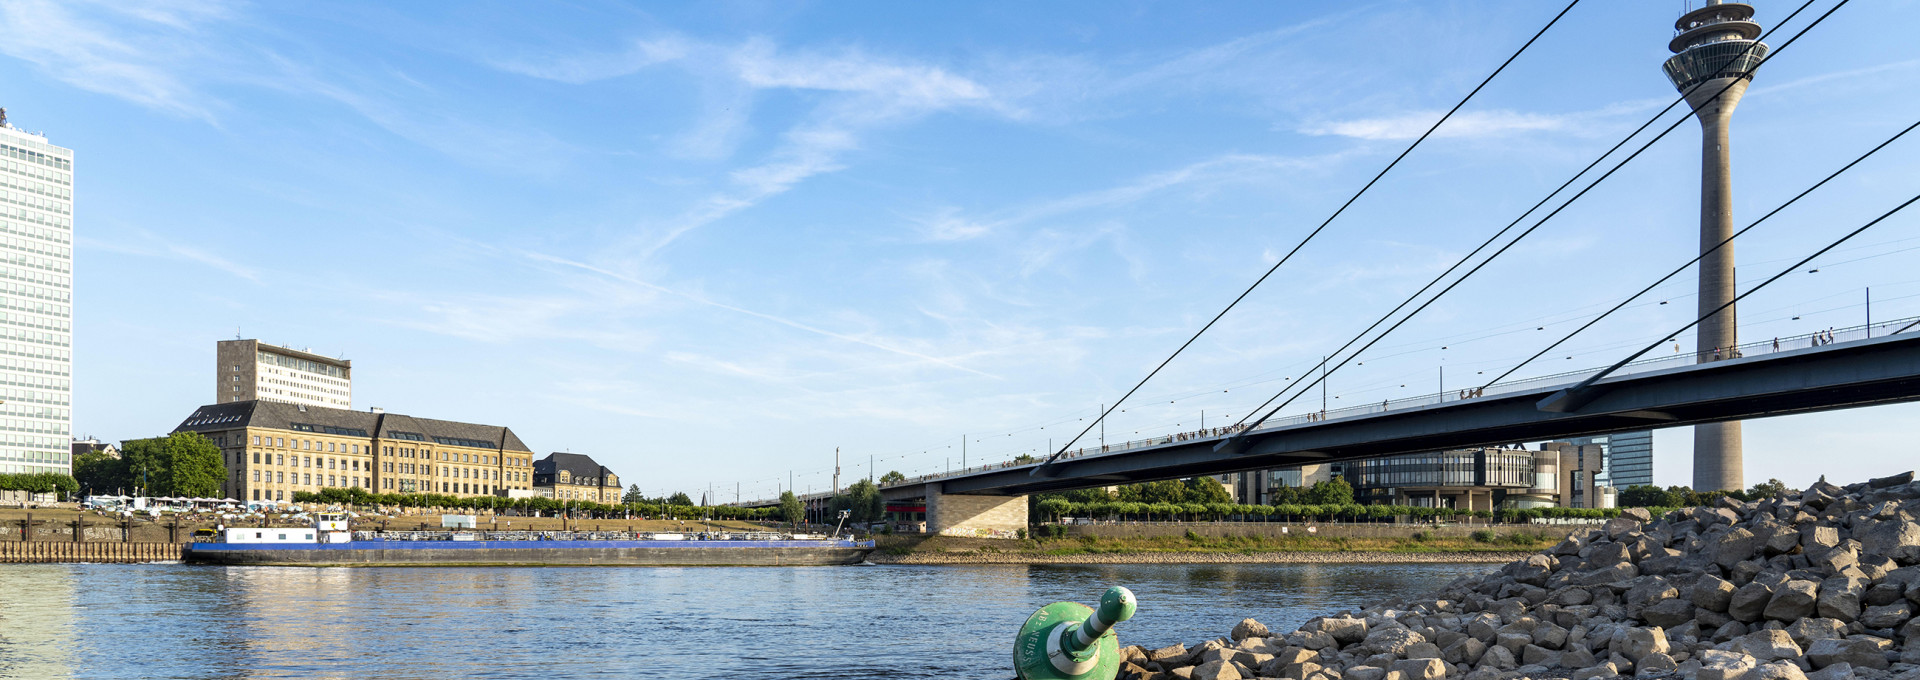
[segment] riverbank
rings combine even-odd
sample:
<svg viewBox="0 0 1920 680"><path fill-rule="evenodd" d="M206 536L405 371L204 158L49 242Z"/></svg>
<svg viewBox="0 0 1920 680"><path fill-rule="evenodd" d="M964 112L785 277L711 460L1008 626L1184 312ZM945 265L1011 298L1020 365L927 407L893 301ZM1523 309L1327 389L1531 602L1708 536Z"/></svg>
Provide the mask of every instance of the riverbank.
<svg viewBox="0 0 1920 680"><path fill-rule="evenodd" d="M1528 529L1516 529L1453 537L1410 529L1400 536L1351 537L1347 536L1204 536L1193 532L1183 536L1130 537L1085 536L1022 540L978 539L943 536L876 536L878 548L868 559L877 564L951 565L986 564L1228 564L1374 563L1378 564L1503 563L1518 559L1563 538L1560 534Z"/></svg>
<svg viewBox="0 0 1920 680"><path fill-rule="evenodd" d="M1188 645L1124 649L1121 680L1237 680L1259 676L1317 680L1573 678L1711 678L1763 680L1920 680L1920 484L1911 472L1840 487L1822 480L1805 489L1745 503L1722 497L1713 507L1685 508L1656 517L1644 509L1630 508L1604 525L1502 567L1460 578L1417 598L1389 597L1357 610L1329 610L1290 631L1245 618L1224 637Z"/></svg>

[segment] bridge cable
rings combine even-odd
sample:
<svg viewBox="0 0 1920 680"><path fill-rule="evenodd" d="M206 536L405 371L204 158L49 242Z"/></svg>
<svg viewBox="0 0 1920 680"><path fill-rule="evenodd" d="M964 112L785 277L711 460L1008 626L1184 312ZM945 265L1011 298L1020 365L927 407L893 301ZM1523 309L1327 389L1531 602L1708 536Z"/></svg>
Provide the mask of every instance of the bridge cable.
<svg viewBox="0 0 1920 680"><path fill-rule="evenodd" d="M1687 331L1707 319L1732 306L1739 301L1782 278L1889 217L1920 200L1920 193L1912 197L1863 225L1844 235L1831 243L1711 311L1638 351L1576 385L1556 393L1555 397L1580 392L1606 376L1665 343L1666 339Z"/></svg>
<svg viewBox="0 0 1920 680"><path fill-rule="evenodd" d="M1920 126L1920 121L1916 121L1858 157L1775 208L1756 220L1621 302L1488 382L1479 389L1484 389L1504 379L1597 323L1700 261L1799 200Z"/></svg>
<svg viewBox="0 0 1920 680"><path fill-rule="evenodd" d="M1573 196L1476 265L1352 354L1311 382L1299 383L1284 389L1252 411L1257 412L1285 394L1287 389L1299 389L1294 395L1249 424L1245 421L1252 413L1242 417L1236 426L1244 425L1243 432L1255 429L1336 371L1343 367L1446 294L1571 205L1675 129L1692 117L1699 107L1694 107L1687 115L1680 118ZM1705 83L1708 78L1691 88L1616 145L1579 172L1537 204L1470 253L1386 315L1342 346L1343 351L1393 315L1493 242L1537 209L1659 119ZM1755 68L1783 52L1801 37L1851 0L1842 0L1798 32L1790 39L1761 59ZM1778 25L1755 41L1755 45L1812 4L1814 0L1808 0ZM1703 106L1716 100L1733 86L1729 83L1704 102ZM1235 435L1226 441L1239 438ZM1755 47L1749 46L1749 53Z"/></svg>
<svg viewBox="0 0 1920 680"><path fill-rule="evenodd" d="M1044 469L1117 408L1228 313L1320 233L1459 110L1532 45L1581 0L1573 0L1403 151L1246 289L1123 396L1104 411L1098 418L1051 455L1035 470Z"/></svg>

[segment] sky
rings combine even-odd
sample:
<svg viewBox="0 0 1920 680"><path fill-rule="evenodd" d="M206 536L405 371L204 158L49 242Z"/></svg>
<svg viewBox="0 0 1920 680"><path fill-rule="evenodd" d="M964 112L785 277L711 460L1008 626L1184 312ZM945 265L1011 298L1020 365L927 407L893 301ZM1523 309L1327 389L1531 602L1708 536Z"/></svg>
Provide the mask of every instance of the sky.
<svg viewBox="0 0 1920 680"><path fill-rule="evenodd" d="M0 0L0 100L14 124L76 151L75 434L117 440L165 434L212 396L215 341L245 336L354 361L354 407L510 427L536 451L589 453L650 494L714 490L717 501L827 488L838 448L844 480L892 470L921 474L1059 448L1279 259L1561 8L1540 2L1170 3L304 3ZM1113 442L1234 421L1526 209L1676 97L1659 68L1682 3L1585 1L1091 436ZM1691 257L1697 248L1699 129L1689 121L1328 381L1331 407L1455 390L1509 367ZM1920 25L1920 2L1845 5L1762 68L1734 118L1735 223L1742 225L1911 123L1920 108L1920 62L1901 39L1859 40L1887 25ZM1741 303L1742 339L1783 337L1866 322L1920 315L1920 219L1905 212ZM1909 469L1918 406L1893 406L1747 422L1747 480L1848 481ZM1735 246L1743 290L1912 195L1920 178L1920 139L1905 139L1763 225ZM1604 365L1692 320L1691 272L1515 374L1528 377ZM1689 484L1691 435L1683 427L1656 433L1656 483ZM1759 0L1757 20L1771 28L1798 4ZM1777 46L1834 2L1820 0L1768 42ZM1320 408L1315 394L1287 411Z"/></svg>

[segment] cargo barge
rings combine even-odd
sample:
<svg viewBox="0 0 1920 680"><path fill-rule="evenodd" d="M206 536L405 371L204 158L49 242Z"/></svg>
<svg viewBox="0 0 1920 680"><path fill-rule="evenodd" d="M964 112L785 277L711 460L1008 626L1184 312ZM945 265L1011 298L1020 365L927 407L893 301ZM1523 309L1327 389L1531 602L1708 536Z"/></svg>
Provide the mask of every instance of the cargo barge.
<svg viewBox="0 0 1920 680"><path fill-rule="evenodd" d="M636 534L591 532L350 532L343 514L321 514L310 528L228 528L219 533L220 540L190 543L183 556L187 563L276 566L816 566L860 564L875 549L874 542L822 536L757 534Z"/></svg>

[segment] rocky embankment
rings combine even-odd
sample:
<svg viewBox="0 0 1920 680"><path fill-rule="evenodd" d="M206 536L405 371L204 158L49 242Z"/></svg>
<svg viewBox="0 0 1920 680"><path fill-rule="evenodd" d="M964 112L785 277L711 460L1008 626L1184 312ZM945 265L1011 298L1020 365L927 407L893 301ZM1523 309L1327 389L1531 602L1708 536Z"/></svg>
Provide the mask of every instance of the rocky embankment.
<svg viewBox="0 0 1920 680"><path fill-rule="evenodd" d="M1197 645L1124 649L1123 680L1290 678L1301 680L1392 680L1639 677L1723 680L1920 678L1920 486L1908 473L1840 488L1822 481L1795 496L1674 511L1656 520L1643 510L1629 510L1602 527L1481 576L1458 579L1427 599L1385 603L1309 621L1294 632L1274 633L1250 618L1234 628L1230 636Z"/></svg>

